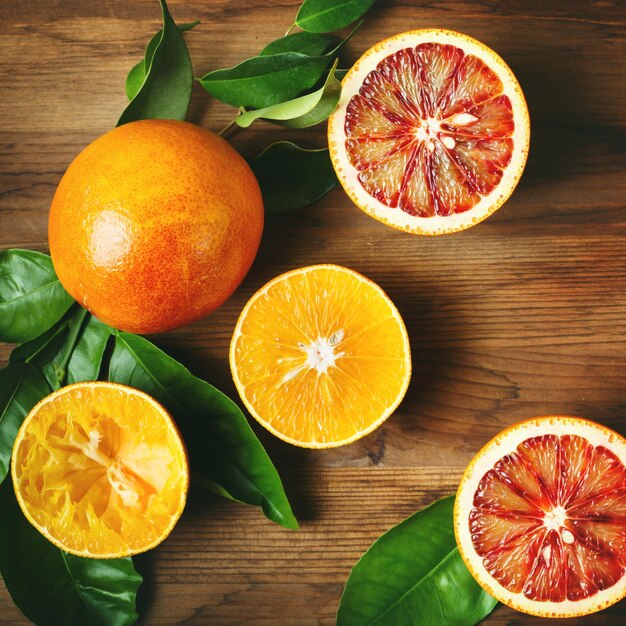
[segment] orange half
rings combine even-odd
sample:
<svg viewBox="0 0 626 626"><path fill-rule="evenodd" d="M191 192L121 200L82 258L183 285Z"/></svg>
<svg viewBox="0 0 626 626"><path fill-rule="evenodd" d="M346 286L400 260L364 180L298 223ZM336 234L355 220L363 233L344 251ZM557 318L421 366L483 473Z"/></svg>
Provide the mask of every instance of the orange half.
<svg viewBox="0 0 626 626"><path fill-rule="evenodd" d="M483 220L499 208L512 193L523 172L529 148L530 126L527 106L519 84L510 68L492 49L467 35L443 29L425 29L403 33L380 42L364 53L343 79L341 98L335 111L329 119L328 132L330 155L339 180L352 201L367 214L388 225L411 233L433 235L463 230Z"/></svg>
<svg viewBox="0 0 626 626"><path fill-rule="evenodd" d="M12 454L12 478L18 502L27 520L49 540L64 551L80 556L99 558L119 558L143 552L156 546L168 536L184 510L189 482L189 473L185 448L174 422L164 408L147 394L132 388L110 382L85 382L66 386L44 398L29 413L18 432Z"/></svg>
<svg viewBox="0 0 626 626"><path fill-rule="evenodd" d="M380 287L355 271L335 265L319 265L297 269L277 277L256 293L245 306L236 325L230 348L230 365L236 387L249 412L268 430L287 442L304 447L323 448L349 444L377 428L396 409L409 386L411 363L408 335L399 312Z"/></svg>
<svg viewBox="0 0 626 626"><path fill-rule="evenodd" d="M552 416L533 419L511 426L498 435L479 452L465 471L456 498L454 518L456 538L462 558L478 583L496 599L519 611L544 617L574 617L599 611L624 598L626 590L626 439L600 424L576 417Z"/></svg>

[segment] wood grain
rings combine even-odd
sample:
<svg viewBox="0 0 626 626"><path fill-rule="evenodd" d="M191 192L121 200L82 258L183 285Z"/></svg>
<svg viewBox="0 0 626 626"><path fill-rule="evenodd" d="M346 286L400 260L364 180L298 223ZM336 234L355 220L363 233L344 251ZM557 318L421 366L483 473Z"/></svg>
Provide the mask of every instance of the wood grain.
<svg viewBox="0 0 626 626"><path fill-rule="evenodd" d="M517 75L526 93L532 120L531 152L525 175L510 201L491 218L471 231L438 238L419 238L391 230L360 213L338 188L314 206L294 214L269 217L258 261L241 288L223 308L205 320L155 340L197 373L236 397L228 371L227 346L238 314L247 298L268 279L287 269L318 262L335 262L355 268L379 283L396 302L408 325L414 358L414 378L404 403L382 429L344 449L319 452L295 449L256 429L280 470L303 529L294 534L265 521L256 510L193 493L186 515L169 541L138 563L147 580L140 599L143 625L296 626L331 625L350 566L381 532L440 496L453 493L464 466L492 435L520 418L549 413L579 414L626 432L626 150L626 3L618 2L495 1L378 2L348 46L346 65L377 40L411 28L439 26L464 31L499 51ZM113 125L125 105L124 79L160 22L157 1L24 0L0 5L0 248L23 247L46 250L47 209L58 180L75 153ZM203 20L187 37L196 75L243 60L286 31L298 8L289 0L172 0L169 4L176 21ZM294 139L309 146L324 146L324 128L299 133L261 123L232 136L233 144L248 157L277 139ZM189 120L218 131L232 118L234 111L195 90ZM500 607L483 623L512 626L550 624ZM593 626L625 624L626 608L623 603L601 614L567 623ZM3 588L0 592L0 625L26 624ZM2 346L0 358L5 361L10 348Z"/></svg>

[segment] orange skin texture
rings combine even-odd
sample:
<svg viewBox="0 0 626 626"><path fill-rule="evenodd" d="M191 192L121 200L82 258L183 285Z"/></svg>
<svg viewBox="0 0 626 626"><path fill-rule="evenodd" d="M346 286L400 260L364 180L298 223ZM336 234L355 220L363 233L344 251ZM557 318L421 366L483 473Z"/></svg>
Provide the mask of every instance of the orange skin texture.
<svg viewBox="0 0 626 626"><path fill-rule="evenodd" d="M261 192L256 178L243 158L221 137L190 123L173 120L141 120L115 128L91 143L71 163L59 184L51 205L49 220L49 247L54 267L62 284L72 297L102 321L118 329L140 334L164 332L202 318L225 302L245 277L256 255L262 234L264 213Z"/></svg>

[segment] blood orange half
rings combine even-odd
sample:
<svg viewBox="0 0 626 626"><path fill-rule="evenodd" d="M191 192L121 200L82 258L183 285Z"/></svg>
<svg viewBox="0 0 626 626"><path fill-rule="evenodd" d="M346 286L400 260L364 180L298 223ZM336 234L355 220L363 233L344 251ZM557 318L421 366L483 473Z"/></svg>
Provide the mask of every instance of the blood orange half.
<svg viewBox="0 0 626 626"><path fill-rule="evenodd" d="M452 31L432 29L407 32L380 42L365 53L343 79L341 101L329 120L328 133L331 158L341 184L356 205L379 221L408 232L432 235L461 230L480 222L500 207L512 193L524 169L529 146L530 126L527 107L519 84L506 63L491 49L474 39Z"/></svg>
<svg viewBox="0 0 626 626"><path fill-rule="evenodd" d="M519 611L545 617L571 617L596 612L622 599L626 593L626 440L616 433L596 423L578 418L557 416L531 419L506 429L486 445L468 466L458 490L455 507L455 531L460 552L468 568L481 586L498 600Z"/></svg>

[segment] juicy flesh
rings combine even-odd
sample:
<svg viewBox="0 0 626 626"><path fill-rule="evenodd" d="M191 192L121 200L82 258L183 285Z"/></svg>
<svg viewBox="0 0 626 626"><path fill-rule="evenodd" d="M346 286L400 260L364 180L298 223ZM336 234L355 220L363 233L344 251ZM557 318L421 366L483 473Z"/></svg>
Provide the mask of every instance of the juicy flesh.
<svg viewBox="0 0 626 626"><path fill-rule="evenodd" d="M469 521L473 544L486 569L497 581L511 592L520 593L532 600L557 602L582 600L612 586L624 576L626 565L626 468L613 452L602 446L595 447L582 437L570 435L546 435L528 439L519 445L515 452L502 458L482 479L475 494Z"/></svg>
<svg viewBox="0 0 626 626"><path fill-rule="evenodd" d="M373 286L353 275L331 269L321 268L292 276L275 284L254 302L243 323L235 347L237 370L246 398L261 419L284 436L303 443L323 443L343 441L365 430L380 418L395 401L408 375L408 358L402 326L388 301Z"/></svg>
<svg viewBox="0 0 626 626"><path fill-rule="evenodd" d="M347 107L345 125L345 146L349 160L358 171L359 181L367 193L389 207L397 207L410 215L422 217L445 216L469 210L497 187L512 157L514 124L511 100L503 92L502 80L481 60L452 45L425 43L413 48L402 49L386 57L367 76L357 94L353 96Z"/></svg>
<svg viewBox="0 0 626 626"><path fill-rule="evenodd" d="M89 553L94 556L141 550L162 538L173 517L178 515L186 492L186 466L181 442L162 414L142 396L111 388L88 388L68 391L43 406L32 420L19 444L16 467L19 491L30 514L38 526L70 550Z"/></svg>

